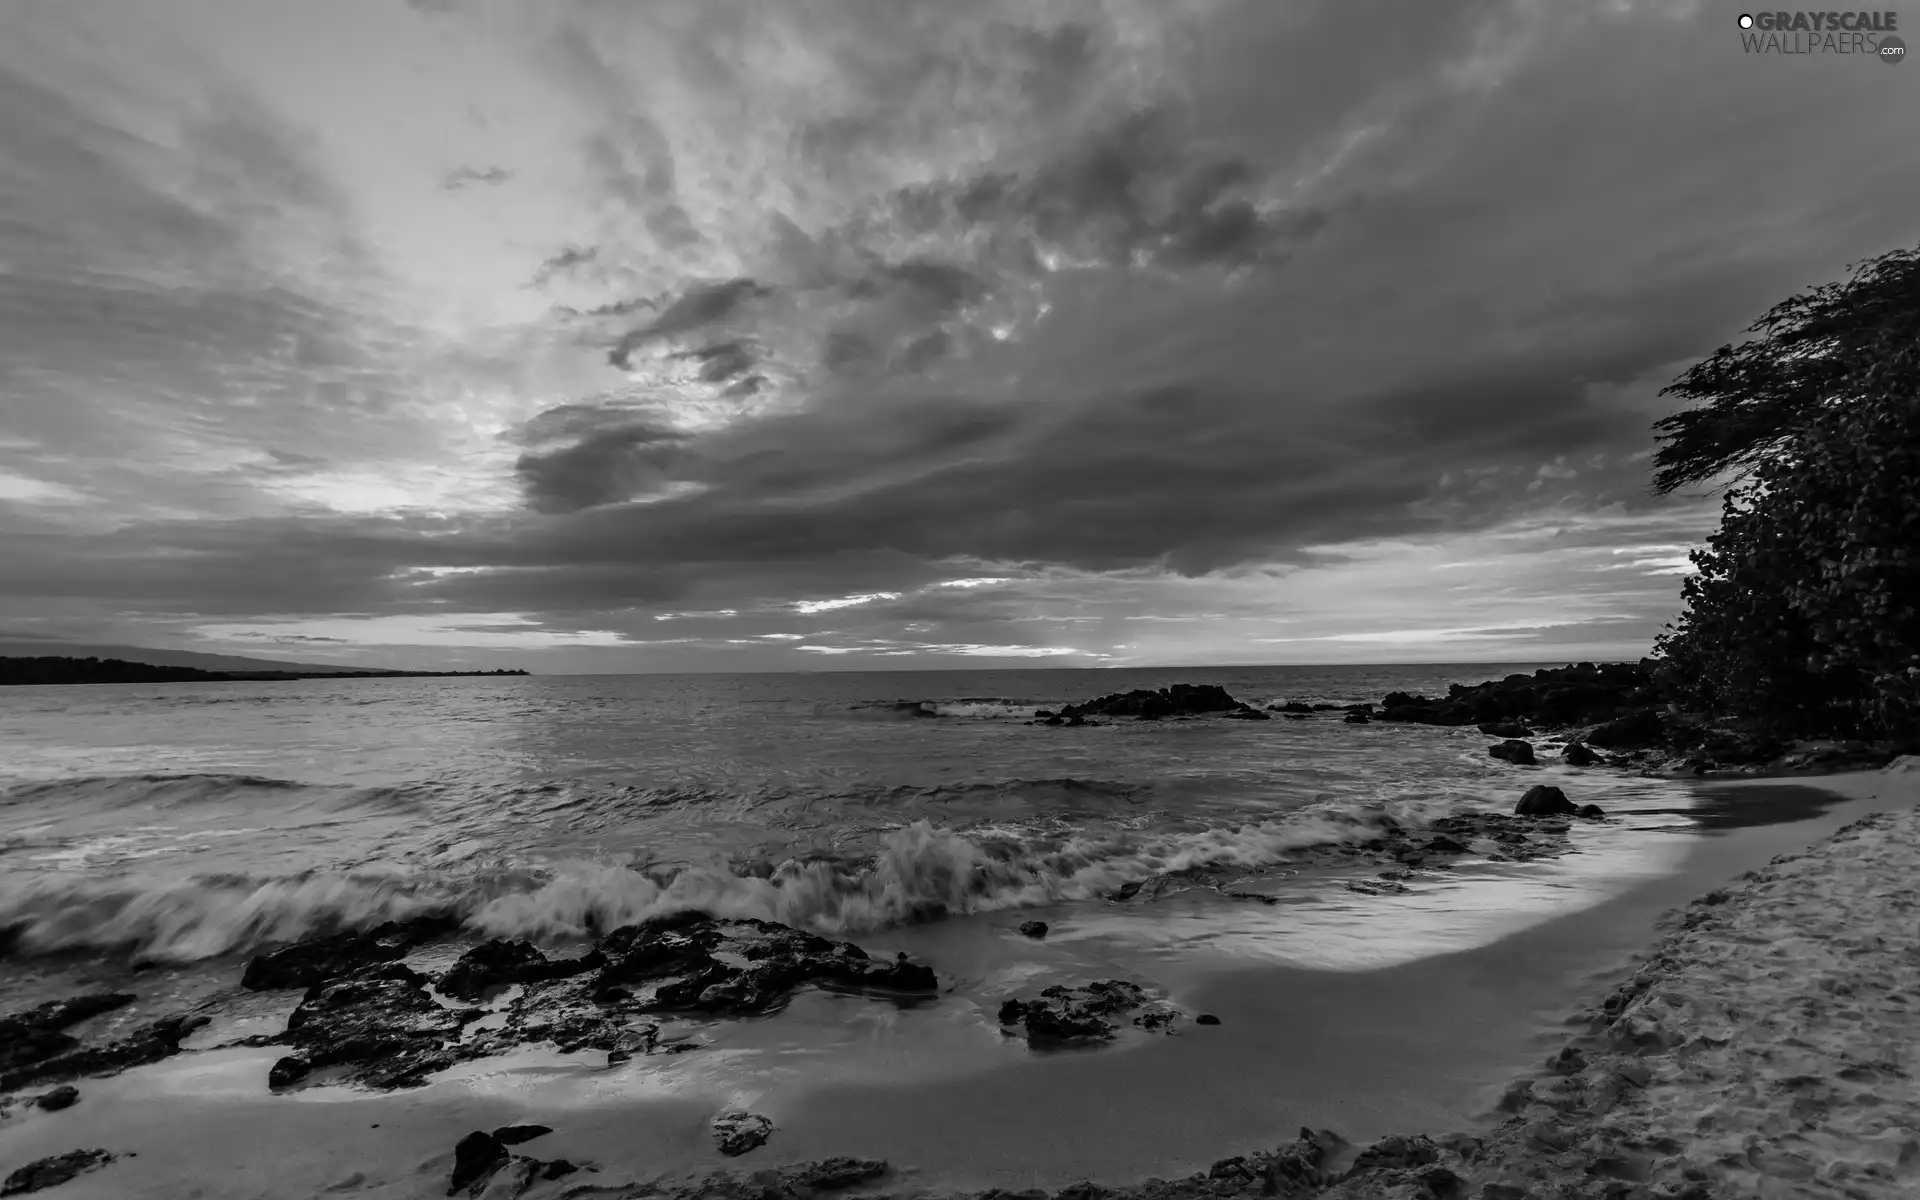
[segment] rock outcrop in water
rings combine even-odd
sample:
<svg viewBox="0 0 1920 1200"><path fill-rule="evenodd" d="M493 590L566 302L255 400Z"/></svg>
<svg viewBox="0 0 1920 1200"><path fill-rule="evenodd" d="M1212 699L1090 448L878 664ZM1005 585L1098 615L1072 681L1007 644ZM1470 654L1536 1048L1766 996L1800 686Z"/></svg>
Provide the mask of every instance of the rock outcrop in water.
<svg viewBox="0 0 1920 1200"><path fill-rule="evenodd" d="M292 1049L272 1067L268 1082L275 1088L294 1086L322 1072L325 1078L383 1089L411 1087L457 1063L546 1042L562 1052L603 1051L613 1063L641 1055L693 1049L691 1042L664 1043L650 1014L759 1015L779 1009L801 987L811 985L916 998L934 994L939 982L931 969L904 957L876 960L851 943L838 942L767 921L718 919L690 911L615 929L585 956L554 960L526 942L492 941L471 949L440 977L437 997L428 977L399 961L364 962L404 942L390 931L361 940L329 938L275 952L272 978L317 970L314 964L362 963L310 985L279 1040ZM445 1000L479 1000L511 984L524 990L496 1008L449 1005ZM500 1024L466 1035L471 1023L491 1014Z"/></svg>
<svg viewBox="0 0 1920 1200"><path fill-rule="evenodd" d="M209 1021L205 1016L177 1015L142 1024L125 1037L88 1046L63 1030L89 1017L128 1004L134 997L117 994L99 994L52 1002L0 1020L0 1059L8 1064L0 1073L0 1093L34 1085L115 1073L130 1067L150 1063L179 1053L181 1041Z"/></svg>
<svg viewBox="0 0 1920 1200"><path fill-rule="evenodd" d="M242 986L250 990L307 988L362 968L398 960L420 945L456 933L459 922L449 917L434 917L403 922L389 922L369 931L308 939L252 958L242 978Z"/></svg>
<svg viewBox="0 0 1920 1200"><path fill-rule="evenodd" d="M1157 690L1138 689L1124 693L1113 693L1081 704L1065 706L1052 718L1069 722L1094 716L1126 716L1141 720L1154 720L1187 716L1254 713L1258 711L1235 699L1220 686L1179 683Z"/></svg>
<svg viewBox="0 0 1920 1200"><path fill-rule="evenodd" d="M1637 663L1573 664L1471 685L1452 685L1444 698L1400 692L1388 693L1377 716L1380 721L1449 726L1476 726L1491 736L1523 738L1551 729L1566 739L1562 760L1570 766L1629 767L1651 774L1784 773L1874 768L1920 748L1920 740L1871 743L1863 741L1784 741L1729 718L1677 710L1651 659Z"/></svg>

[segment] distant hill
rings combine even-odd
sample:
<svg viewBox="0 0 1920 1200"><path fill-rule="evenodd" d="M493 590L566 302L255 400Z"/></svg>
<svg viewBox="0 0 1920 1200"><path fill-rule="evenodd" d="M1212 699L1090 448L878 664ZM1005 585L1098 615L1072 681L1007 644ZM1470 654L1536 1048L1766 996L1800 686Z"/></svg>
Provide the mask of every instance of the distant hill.
<svg viewBox="0 0 1920 1200"><path fill-rule="evenodd" d="M116 645L34 640L0 640L0 657L62 657L111 659L123 662L169 667L182 667L211 672L268 671L301 674L337 674L341 673L396 674L392 669L373 668L352 664L315 664L241 656Z"/></svg>
<svg viewBox="0 0 1920 1200"><path fill-rule="evenodd" d="M525 670L507 670L450 672L368 671L278 671L274 670L208 671L190 667L137 663L113 658L50 656L0 656L0 686L120 683L228 682L243 681L309 681L333 678L357 679L434 676L526 676Z"/></svg>

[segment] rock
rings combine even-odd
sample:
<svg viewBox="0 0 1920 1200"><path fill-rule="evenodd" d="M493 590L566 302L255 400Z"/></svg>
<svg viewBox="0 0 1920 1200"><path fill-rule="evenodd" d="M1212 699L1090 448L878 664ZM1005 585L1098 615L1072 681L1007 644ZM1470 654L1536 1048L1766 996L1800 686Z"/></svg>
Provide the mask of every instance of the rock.
<svg viewBox="0 0 1920 1200"><path fill-rule="evenodd" d="M1046 922L1036 920L1024 922L1018 927L1019 933L1029 938L1040 939L1045 938L1050 928Z"/></svg>
<svg viewBox="0 0 1920 1200"><path fill-rule="evenodd" d="M1314 706L1306 703L1295 701L1290 701L1277 705L1269 705L1267 709L1285 714L1304 715L1310 715L1314 710Z"/></svg>
<svg viewBox="0 0 1920 1200"><path fill-rule="evenodd" d="M933 993L939 985L933 970L902 955L891 961L874 960L852 943L836 942L776 923L753 920L716 920L704 913L688 913L614 930L599 947L607 960L591 983L597 993L619 986L659 981L651 999L640 1004L643 1011L693 1011L742 1015L766 1013L784 1005L796 988L812 983L854 990L875 990L904 993Z"/></svg>
<svg viewBox="0 0 1920 1200"><path fill-rule="evenodd" d="M1433 838L1426 843L1424 848L1428 853L1445 854L1464 854L1470 852L1470 848L1465 844L1453 838L1444 835L1440 835Z"/></svg>
<svg viewBox="0 0 1920 1200"><path fill-rule="evenodd" d="M79 1175L112 1162L118 1157L102 1149L72 1151L34 1161L11 1172L0 1186L0 1196L23 1195L68 1182Z"/></svg>
<svg viewBox="0 0 1920 1200"><path fill-rule="evenodd" d="M1268 721L1272 719L1269 714L1263 711L1251 708L1244 708L1223 714L1230 719L1235 719L1259 721Z"/></svg>
<svg viewBox="0 0 1920 1200"><path fill-rule="evenodd" d="M1158 690L1137 689L1126 693L1111 694L1077 705L1069 705L1059 711L1059 715L1070 720L1092 716L1131 716L1137 719L1160 719L1170 717L1241 712L1248 708L1217 685L1196 685L1180 683Z"/></svg>
<svg viewBox="0 0 1920 1200"><path fill-rule="evenodd" d="M1003 1003L999 1013L1001 1026L1019 1026L1031 1047L1046 1047L1054 1044L1110 1040L1119 1028L1112 1018L1142 1007L1147 1003L1143 989L1127 981L1104 980L1073 988L1056 985L1043 990L1035 1000L1012 1000Z"/></svg>
<svg viewBox="0 0 1920 1200"><path fill-rule="evenodd" d="M742 1110L729 1110L716 1117L712 1125L713 1136L720 1153L732 1157L742 1155L764 1144L773 1132L773 1122L764 1116Z"/></svg>
<svg viewBox="0 0 1920 1200"><path fill-rule="evenodd" d="M577 959L552 961L529 942L495 939L469 950L441 977L437 987L444 995L476 1002L496 988L567 977L605 966L605 957L597 950Z"/></svg>
<svg viewBox="0 0 1920 1200"><path fill-rule="evenodd" d="M72 1051L80 1045L79 1041L63 1032L66 1028L97 1015L124 1006L136 999L133 995L117 993L93 993L40 1004L32 1009L0 1017L0 1073Z"/></svg>
<svg viewBox="0 0 1920 1200"><path fill-rule="evenodd" d="M1658 710L1647 708L1607 722L1589 731L1584 740L1587 744L1605 749L1639 749L1659 745L1665 737L1665 727Z"/></svg>
<svg viewBox="0 0 1920 1200"><path fill-rule="evenodd" d="M40 1109L47 1111L59 1111L70 1107L78 1101L80 1094L77 1088L69 1084L57 1087L39 1096L35 1102Z"/></svg>
<svg viewBox="0 0 1920 1200"><path fill-rule="evenodd" d="M1572 766L1579 767L1589 766L1602 762L1601 757L1582 743L1575 742L1567 745L1562 754L1563 761Z"/></svg>
<svg viewBox="0 0 1920 1200"><path fill-rule="evenodd" d="M497 1128L491 1133L492 1138L505 1146L517 1145L543 1136L552 1132L551 1127L538 1124L518 1124Z"/></svg>
<svg viewBox="0 0 1920 1200"><path fill-rule="evenodd" d="M465 1136L456 1145L447 1195L451 1196L463 1190L473 1192L501 1167L506 1164L510 1156L505 1146L493 1136L483 1131L474 1131Z"/></svg>
<svg viewBox="0 0 1920 1200"><path fill-rule="evenodd" d="M458 923L451 918L438 917L402 922L390 922L364 933L346 933L303 941L253 958L242 976L242 986L250 990L305 988L368 966L398 960L415 947L457 931Z"/></svg>
<svg viewBox="0 0 1920 1200"><path fill-rule="evenodd" d="M1564 815L1575 815L1578 811L1561 789L1550 785L1535 785L1525 792L1515 808L1515 815L1533 817Z"/></svg>
<svg viewBox="0 0 1920 1200"><path fill-rule="evenodd" d="M787 1173L788 1182L816 1190L837 1190L856 1186L884 1175L890 1169L886 1161L837 1156L828 1159L807 1163Z"/></svg>
<svg viewBox="0 0 1920 1200"><path fill-rule="evenodd" d="M1511 739L1487 748L1490 756L1519 765L1534 765L1536 761L1532 745L1525 740Z"/></svg>
<svg viewBox="0 0 1920 1200"><path fill-rule="evenodd" d="M1366 711L1349 711L1343 719L1344 723L1355 724L1366 724L1371 723L1371 718Z"/></svg>
<svg viewBox="0 0 1920 1200"><path fill-rule="evenodd" d="M154 1021L139 1027L122 1039L102 1045L82 1046L64 1034L57 1035L72 1048L27 1062L0 1073L0 1093L40 1083L53 1082L94 1075L111 1074L130 1067L158 1061L179 1052L181 1041L210 1020L203 1016L176 1015ZM32 1045L43 1050L51 1043L38 1039Z"/></svg>
<svg viewBox="0 0 1920 1200"><path fill-rule="evenodd" d="M296 1051L275 1063L269 1074L270 1087L284 1087L323 1067L347 1067L343 1078L381 1089L421 1086L428 1076L478 1052L458 1044L463 1025L485 1014L479 1009L449 1009L436 1002L425 986L425 977L398 963L367 968L345 978L313 985L289 1017L285 1039Z"/></svg>
<svg viewBox="0 0 1920 1200"><path fill-rule="evenodd" d="M1213 1014L1207 1013L1203 1013L1196 1016L1194 1020L1196 1025L1211 1026L1217 1026L1222 1023L1220 1018Z"/></svg>
<svg viewBox="0 0 1920 1200"><path fill-rule="evenodd" d="M1601 807L1595 804L1587 804L1579 807L1576 815L1588 819L1600 819L1605 817L1605 812Z"/></svg>
<svg viewBox="0 0 1920 1200"><path fill-rule="evenodd" d="M1300 721L1313 719L1310 714L1292 713L1283 714L1283 719L1295 721Z"/></svg>
<svg viewBox="0 0 1920 1200"><path fill-rule="evenodd" d="M1521 723L1513 721L1481 723L1477 729L1484 735L1508 739L1524 739L1534 736L1533 730Z"/></svg>

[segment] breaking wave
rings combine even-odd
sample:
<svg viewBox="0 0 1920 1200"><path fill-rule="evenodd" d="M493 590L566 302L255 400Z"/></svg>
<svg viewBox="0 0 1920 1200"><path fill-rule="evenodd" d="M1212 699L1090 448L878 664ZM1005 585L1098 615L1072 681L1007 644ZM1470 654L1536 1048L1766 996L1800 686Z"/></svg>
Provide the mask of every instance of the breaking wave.
<svg viewBox="0 0 1920 1200"><path fill-rule="evenodd" d="M1423 825L1460 807L1456 802L1431 800L1302 810L1268 821L1161 832L1119 830L1038 837L1029 831L981 830L963 834L922 821L889 831L872 854L645 871L613 863L578 861L547 869L452 876L406 871L379 873L316 872L293 877L203 876L180 880L98 879L72 873L37 874L0 883L0 943L23 953L114 951L160 961L190 961L248 952L273 944L414 917L447 914L478 935L556 940L581 938L655 915L691 910L771 920L828 934L852 934L948 914L975 913L1093 897L1170 873L1208 868L1251 871L1278 866L1306 847L1368 840L1387 824Z"/></svg>

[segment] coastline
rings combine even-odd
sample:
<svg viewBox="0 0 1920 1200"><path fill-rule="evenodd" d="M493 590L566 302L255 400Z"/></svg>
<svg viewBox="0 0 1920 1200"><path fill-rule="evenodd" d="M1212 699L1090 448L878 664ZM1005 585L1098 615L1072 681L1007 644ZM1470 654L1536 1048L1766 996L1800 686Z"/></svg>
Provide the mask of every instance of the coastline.
<svg viewBox="0 0 1920 1200"><path fill-rule="evenodd" d="M1061 1194L1128 1197L1235 1194L1444 1197L1770 1195L1749 1177L1776 1166L1727 1164L1645 1150L1694 1136L1683 1120L1728 1090L1719 1075L1697 1080L1703 1046L1729 1061L1743 1050L1738 1035L1719 1048L1699 1038L1729 1038L1724 1017L1696 1007L1666 1019L1657 1043L1625 1054L1605 1041L1623 1026L1586 1012L1571 1042L1588 1060L1579 1074L1536 1073L1512 1085L1513 1063L1545 1060L1569 1042L1565 1013L1627 977L1651 921L1710 887L1730 897L1664 939L1634 979L1650 982L1629 1015L1708 986L1738 992L1723 974L1727 950L1791 925L1797 909L1774 893L1855 865L1863 842L1876 847L1875 871L1920 860L1920 774L1913 771L1707 784L1733 822L1743 807L1792 808L1798 819L1701 839L1687 870L1476 949L1378 972L1251 970L1186 998L1223 1014L1227 1025L1125 1053L1080 1055L1071 1063L919 1087L823 1090L799 1110L775 1113L778 1136L749 1159L698 1166L708 1107L686 1096L586 1097L531 1116L510 1075L490 1091L435 1097L341 1093L323 1103L262 1102L256 1079L273 1051L206 1051L123 1076L81 1082L87 1101L66 1113L13 1119L6 1168L91 1145L134 1154L158 1196L202 1182L210 1129L262 1148L264 1162L222 1164L227 1188L206 1195L440 1195L458 1138L473 1128L544 1117L557 1131L540 1147L602 1168L560 1183L539 1182L524 1195L761 1195L813 1161L850 1153L893 1162L897 1170L861 1190L959 1195L985 1188L1061 1190L1064 1174L1099 1181ZM1163 1185L1127 1183L1176 1166L1167 1145L1255 1145L1304 1123L1367 1142L1380 1136L1422 1162L1335 1182L1355 1153L1331 1138L1218 1168L1220 1176ZM1196 1108L1197 1129L1141 1122L1140 1088L1183 1095L1209 1087L1237 1117L1227 1126ZM1812 1165L1818 1190L1778 1194L1899 1195L1899 1175L1826 1180L1846 1146ZM60 1197L128 1195L130 1162L61 1184ZM1477 1138L1394 1141L1391 1130L1470 1128L1507 1090L1520 1111L1479 1124ZM1403 1094L1465 1069L1453 1090L1483 1103L1422 1108ZM1914 1105L1902 1077L1873 1085L1888 1109ZM1298 1028L1308 1013L1340 1012L1347 1035ZM1369 1071L1374 1105L1331 1097ZM1876 811L1904 814L1862 827L1881 840L1831 831ZM1792 1074L1833 1082L1858 1064L1813 1064ZM1278 1059L1259 1043L1262 1030L1293 1039L1294 1053ZM1438 1188L1415 1177L1438 1166L1467 1182ZM1876 898L1856 888L1824 902L1871 908ZM1622 1068L1630 1079L1650 1069L1646 1093L1620 1093ZM1851 912L1855 922L1885 921L1894 898L1879 896L1880 912ZM1829 808L1790 794L1811 786L1836 798ZM1903 1148L1867 1147L1899 1172ZM1718 1067L1722 1074L1754 1067L1744 1059ZM1772 993L1758 1003L1781 1010L1787 999ZM1728 884L1750 867L1762 878ZM1730 1131L1745 1118L1719 1114Z"/></svg>

